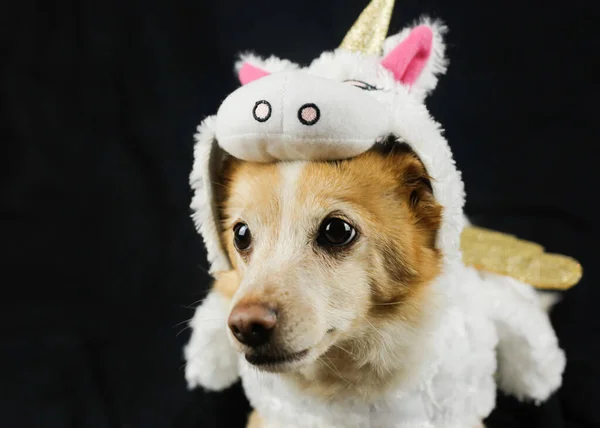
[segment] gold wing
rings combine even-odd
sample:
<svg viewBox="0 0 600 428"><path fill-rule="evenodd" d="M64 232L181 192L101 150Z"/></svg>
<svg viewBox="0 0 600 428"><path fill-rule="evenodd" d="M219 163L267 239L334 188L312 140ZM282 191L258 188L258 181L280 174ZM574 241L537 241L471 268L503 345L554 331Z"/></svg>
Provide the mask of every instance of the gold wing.
<svg viewBox="0 0 600 428"><path fill-rule="evenodd" d="M464 263L477 269L511 277L540 289L566 290L577 284L582 276L582 267L575 259L563 255L546 253L543 247L535 243L519 239L512 235L472 226L468 226L464 229L461 239L461 247Z"/></svg>

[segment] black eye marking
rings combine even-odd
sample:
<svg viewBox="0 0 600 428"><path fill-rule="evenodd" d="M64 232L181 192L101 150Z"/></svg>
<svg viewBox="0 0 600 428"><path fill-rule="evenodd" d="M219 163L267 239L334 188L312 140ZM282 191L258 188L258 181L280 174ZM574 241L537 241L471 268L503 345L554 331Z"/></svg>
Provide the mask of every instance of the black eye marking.
<svg viewBox="0 0 600 428"><path fill-rule="evenodd" d="M363 81L351 79L349 80L345 80L344 82L352 85L358 88L369 91L374 91L379 90L378 88L374 86Z"/></svg>
<svg viewBox="0 0 600 428"><path fill-rule="evenodd" d="M256 121L261 122L265 122L271 117L272 109L271 104L265 100L261 100L256 102L252 111L253 116Z"/></svg>
<svg viewBox="0 0 600 428"><path fill-rule="evenodd" d="M317 105L312 103L308 103L301 106L298 112L298 118L301 123L305 125L309 126L313 125L319 121L321 115L320 110Z"/></svg>
<svg viewBox="0 0 600 428"><path fill-rule="evenodd" d="M247 251L250 247L252 243L252 237L248 225L240 222L235 225L233 229L234 235L234 245L238 251L242 252Z"/></svg>

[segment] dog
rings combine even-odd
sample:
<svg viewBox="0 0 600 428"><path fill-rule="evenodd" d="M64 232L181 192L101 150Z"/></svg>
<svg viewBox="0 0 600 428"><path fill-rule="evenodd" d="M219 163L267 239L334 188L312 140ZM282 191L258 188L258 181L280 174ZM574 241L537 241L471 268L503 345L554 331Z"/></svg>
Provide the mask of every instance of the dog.
<svg viewBox="0 0 600 428"><path fill-rule="evenodd" d="M391 140L353 159L330 162L287 162L264 164L227 159L219 185L222 203L220 207L221 235L235 269L218 276L214 288L231 300L232 308L227 319L231 344L258 370L275 373L295 384L303 393L327 400L342 395L357 396L370 402L409 378L419 370L424 350L420 344L427 333L436 300L429 285L441 271L441 255L435 244L441 221L442 207L435 201L430 178L422 162L408 145ZM253 414L248 427L262 427L259 414Z"/></svg>
<svg viewBox="0 0 600 428"><path fill-rule="evenodd" d="M464 184L440 128L423 104L446 68L443 39L444 25L427 20L385 39L381 56L340 49L324 53L306 68L274 57L264 60L252 55L243 56L237 66L241 86L224 100L215 116L206 118L199 127L194 150L192 217L204 240L215 285L189 322L193 332L185 351L187 385L220 391L240 380L255 412L248 421L252 428L470 428L480 425L494 408L496 387L518 398L543 401L560 386L566 359L534 288L519 281L464 265L460 249L461 232L467 222L463 212Z"/></svg>

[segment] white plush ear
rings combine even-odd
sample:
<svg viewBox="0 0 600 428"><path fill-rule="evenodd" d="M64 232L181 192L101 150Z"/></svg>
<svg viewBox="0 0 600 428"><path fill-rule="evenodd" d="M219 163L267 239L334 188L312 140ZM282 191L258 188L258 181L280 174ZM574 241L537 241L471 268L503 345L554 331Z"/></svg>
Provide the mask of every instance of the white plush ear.
<svg viewBox="0 0 600 428"><path fill-rule="evenodd" d="M393 74L394 79L407 86L412 94L422 100L436 87L439 75L443 74L446 70L448 62L445 56L445 46L442 38L447 29L441 22L424 18L417 25L404 29L399 33L386 39L384 43L384 56L381 62L382 66Z"/></svg>
<svg viewBox="0 0 600 428"><path fill-rule="evenodd" d="M298 65L288 60L282 59L272 56L266 59L266 60L250 53L247 53L240 55L240 59L236 61L235 68L239 81L244 85L270 74L282 71L291 71L299 68Z"/></svg>
<svg viewBox="0 0 600 428"><path fill-rule="evenodd" d="M190 175L190 184L194 194L191 202L192 216L197 230L203 237L207 251L207 256L210 267L210 274L231 269L229 260L225 252L220 238L218 221L217 202L215 196L214 181L220 171L225 153L218 145L216 140L214 123L216 117L212 116L205 119L198 128L198 132L195 136L196 142L194 149L194 161L192 171Z"/></svg>

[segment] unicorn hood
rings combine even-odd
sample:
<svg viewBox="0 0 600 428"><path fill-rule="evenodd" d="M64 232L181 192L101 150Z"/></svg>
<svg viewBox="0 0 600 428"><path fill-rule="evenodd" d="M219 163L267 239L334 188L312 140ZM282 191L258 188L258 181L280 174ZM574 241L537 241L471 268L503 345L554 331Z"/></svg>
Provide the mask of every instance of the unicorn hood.
<svg viewBox="0 0 600 428"><path fill-rule="evenodd" d="M434 195L444 209L443 225L437 238L447 264L460 259L460 235L464 225L463 214L464 195L462 182L448 145L439 126L430 116L425 106L426 96L435 88L438 78L446 69L443 38L445 28L441 23L423 19L415 25L385 40L382 55L351 51L343 47L324 53L304 69L289 61L271 57L265 60L253 55L243 55L235 67L242 86L224 100L215 116L207 118L199 128L191 183L195 193L192 205L194 222L205 240L212 273L231 269L219 237L215 206L213 182L223 156L227 154L246 161L267 162L302 160L335 160L351 158L368 150L379 141L390 136L409 144L421 159L433 180Z"/></svg>

